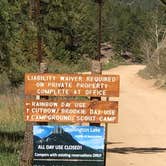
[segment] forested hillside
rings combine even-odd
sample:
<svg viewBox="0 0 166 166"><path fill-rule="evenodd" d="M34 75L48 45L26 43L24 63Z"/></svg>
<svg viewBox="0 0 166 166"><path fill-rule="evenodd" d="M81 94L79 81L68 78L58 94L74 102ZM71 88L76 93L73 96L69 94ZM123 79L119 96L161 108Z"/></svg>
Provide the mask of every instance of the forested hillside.
<svg viewBox="0 0 166 166"><path fill-rule="evenodd" d="M35 1L31 0L13 0L1 0L0 5L0 36L1 40L0 47L0 64L1 78L5 78L5 81L9 83L13 86L19 86L23 80L23 74L26 72L37 71L38 67L37 46L39 37L41 40L41 53L44 61L48 62L50 72L75 72L75 71L88 69L89 65L89 58L94 59L97 55L97 36L98 32L97 19L98 15L97 13L98 7L94 0L85 1L79 0L40 0L40 13L35 13L36 5ZM113 49L115 56L114 58L123 57L127 54L133 63L144 63L153 64L150 68L154 67L157 72L163 71L163 68L166 60L163 55L153 54L158 47L159 49L160 43L165 39L166 7L158 0L105 0L103 5L102 16L102 42L109 42ZM3 80L1 79L0 84L4 84Z"/></svg>

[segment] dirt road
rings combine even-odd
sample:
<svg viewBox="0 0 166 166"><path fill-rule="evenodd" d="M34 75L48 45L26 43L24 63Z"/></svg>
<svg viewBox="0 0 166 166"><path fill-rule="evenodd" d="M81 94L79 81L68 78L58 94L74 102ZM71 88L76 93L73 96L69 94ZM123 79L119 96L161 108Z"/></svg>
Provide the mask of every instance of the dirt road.
<svg viewBox="0 0 166 166"><path fill-rule="evenodd" d="M139 77L137 74L137 72L145 67L141 65L132 65L130 66L120 66L116 68L109 70L108 72L112 74L120 74L121 80L120 100L119 101L119 124L110 124L108 128L108 138L109 146L108 144L107 162L107 166L166 166L166 91L158 89L154 86L154 80L145 80Z"/></svg>

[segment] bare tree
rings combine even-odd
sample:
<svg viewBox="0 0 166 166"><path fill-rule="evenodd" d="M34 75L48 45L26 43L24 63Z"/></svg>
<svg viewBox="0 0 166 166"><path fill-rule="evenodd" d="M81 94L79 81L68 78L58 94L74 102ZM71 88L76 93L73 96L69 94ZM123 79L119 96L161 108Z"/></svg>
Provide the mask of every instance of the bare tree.
<svg viewBox="0 0 166 166"><path fill-rule="evenodd" d="M162 44L165 39L166 31L166 26L162 24L160 18L159 14L159 10L158 6L157 6L151 17L151 23L148 28L148 32L150 37L142 42L142 50L145 54L147 59L147 63L148 61L149 63L151 58L156 59L156 62L155 62L157 66L160 66L161 61L160 58L160 53L157 51L155 50L159 50L161 46L161 42Z"/></svg>

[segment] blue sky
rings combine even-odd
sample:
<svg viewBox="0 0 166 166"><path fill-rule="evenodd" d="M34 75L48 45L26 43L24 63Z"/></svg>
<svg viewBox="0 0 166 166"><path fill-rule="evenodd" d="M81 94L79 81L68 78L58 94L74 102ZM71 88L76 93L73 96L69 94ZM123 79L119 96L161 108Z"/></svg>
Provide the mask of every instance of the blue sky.
<svg viewBox="0 0 166 166"><path fill-rule="evenodd" d="M104 127L86 126L60 126L64 129L63 130L71 134L75 140L76 140L80 143L93 148L96 149L104 149ZM49 136L54 130L54 129L59 126L34 126L33 131L34 135L39 136L37 137L43 138Z"/></svg>

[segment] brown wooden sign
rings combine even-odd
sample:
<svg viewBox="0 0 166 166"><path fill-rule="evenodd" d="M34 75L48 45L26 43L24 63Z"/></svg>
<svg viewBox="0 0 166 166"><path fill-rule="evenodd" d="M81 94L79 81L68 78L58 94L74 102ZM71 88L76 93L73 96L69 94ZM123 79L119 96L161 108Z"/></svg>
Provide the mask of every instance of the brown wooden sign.
<svg viewBox="0 0 166 166"><path fill-rule="evenodd" d="M118 121L118 102L114 101L74 101L68 100L70 101L64 100L66 101L60 100L56 101L46 100L25 100L25 121L42 122L59 122L80 123L84 122L99 123L117 123Z"/></svg>
<svg viewBox="0 0 166 166"><path fill-rule="evenodd" d="M51 96L88 96L99 97L103 96L108 97L108 96L113 97L118 97L119 95L119 85L120 79L118 75L111 75L85 74L51 74L47 73L43 74L37 73L29 73L25 74L25 95L30 95Z"/></svg>

